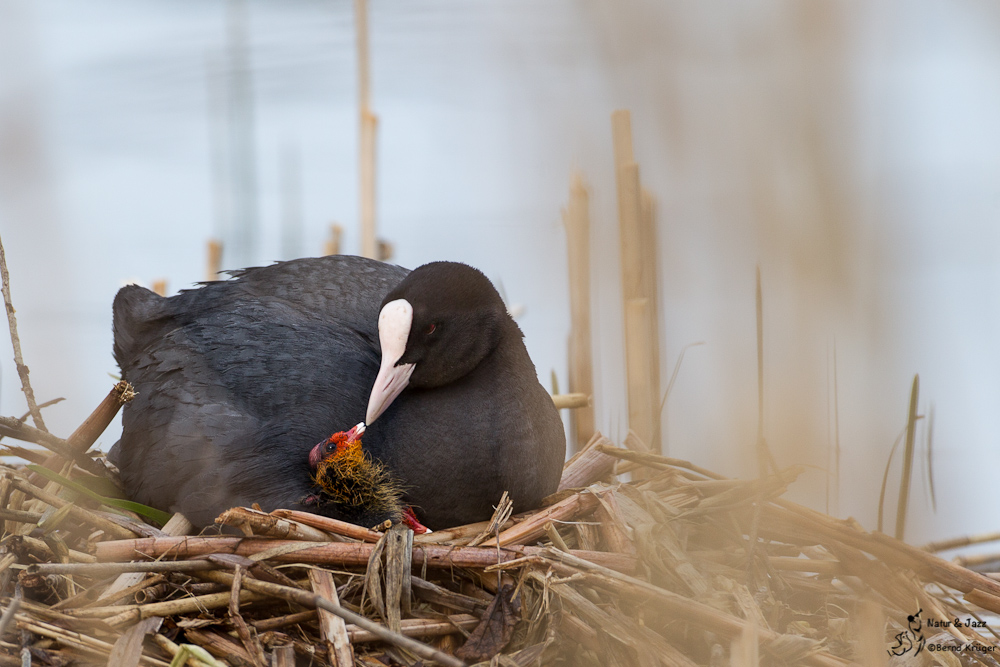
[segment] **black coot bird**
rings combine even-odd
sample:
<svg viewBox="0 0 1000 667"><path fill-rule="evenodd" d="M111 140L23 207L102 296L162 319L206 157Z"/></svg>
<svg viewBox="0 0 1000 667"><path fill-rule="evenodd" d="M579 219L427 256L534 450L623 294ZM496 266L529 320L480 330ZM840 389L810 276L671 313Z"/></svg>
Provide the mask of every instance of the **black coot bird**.
<svg viewBox="0 0 1000 667"><path fill-rule="evenodd" d="M519 511L531 509L557 487L565 452L563 426L547 393L539 383L519 330L490 281L477 270L458 263L436 262L411 271L360 257L333 256L298 260L234 272L234 280L213 282L166 299L135 285L121 289L114 302L114 354L124 376L137 389L137 397L123 409L123 436L108 455L119 468L126 492L137 501L184 514L197 525L208 525L225 508L257 502L266 510L282 507L312 510L364 525L374 525L399 513L371 503L362 507L316 501L315 473L309 461L313 445L359 421L367 422L363 449L386 468L421 522L434 529L486 519L505 489Z"/></svg>

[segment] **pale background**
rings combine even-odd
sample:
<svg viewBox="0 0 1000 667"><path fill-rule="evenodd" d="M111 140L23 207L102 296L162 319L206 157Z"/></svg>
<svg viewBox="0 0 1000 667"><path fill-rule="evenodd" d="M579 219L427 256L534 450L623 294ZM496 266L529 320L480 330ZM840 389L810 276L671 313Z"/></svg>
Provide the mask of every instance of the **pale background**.
<svg viewBox="0 0 1000 667"><path fill-rule="evenodd" d="M573 169L591 184L597 427L620 443L627 429L610 112L630 108L643 183L657 197L664 379L685 344L705 341L688 353L666 411L667 452L729 475L755 474L756 392L754 269L760 265L765 295L766 433L779 463L810 465L791 496L873 528L883 466L904 423L912 374L922 375L921 411L934 407L933 470L938 510L933 513L926 484L926 429L922 429L907 538L912 543L999 527L992 481L1000 467L996 414L1000 391L997 304L1000 268L1000 9L995 3L970 1L854 2L811 1L686 2L584 0L371 2L372 105L379 117L378 212L381 236L396 245L395 261L409 268L437 258L460 260L480 267L526 310L519 320L544 385L554 368L565 390L568 319L565 243L560 217ZM6 248L25 355L40 402L62 395L68 400L45 411L51 430L67 436L112 386L110 303L124 281L166 278L172 293L204 278L206 239L232 236L231 219L256 220L258 240L240 256L226 255L226 268L319 253L330 221L346 225L345 252L358 250L356 78L352 4L343 0L280 2L0 0L0 233ZM228 21L245 13L250 84L236 115L225 115L233 96ZM18 416L26 411L5 333L0 338L0 413ZM842 451L840 486L827 493L827 467L837 425ZM833 420L833 351L837 357L839 420ZM117 422L99 441L105 450L117 439Z"/></svg>

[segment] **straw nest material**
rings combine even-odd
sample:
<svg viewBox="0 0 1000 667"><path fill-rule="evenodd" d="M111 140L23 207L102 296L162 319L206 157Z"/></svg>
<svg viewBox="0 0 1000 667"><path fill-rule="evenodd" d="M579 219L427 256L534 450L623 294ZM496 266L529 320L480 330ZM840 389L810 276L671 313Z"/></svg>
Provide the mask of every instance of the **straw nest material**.
<svg viewBox="0 0 1000 667"><path fill-rule="evenodd" d="M91 482L100 469L86 451L94 439L79 431L66 442L11 419L2 419L0 432L60 451L64 458L13 446L7 452L45 464L62 478L19 466L0 467L4 528L0 558L0 665L70 665L421 665L700 665L997 664L996 635L983 611L1000 613L1000 583L921 550L780 498L796 469L755 480L726 479L684 461L618 448L598 434L566 467L561 489L543 509L513 515L510 500L500 500L493 521L416 536L400 525L380 532L305 513L234 508L219 518L230 533L186 537L187 524L176 516L162 529L102 505L88 493L70 490L62 479ZM634 471L635 481L622 481L622 471Z"/></svg>

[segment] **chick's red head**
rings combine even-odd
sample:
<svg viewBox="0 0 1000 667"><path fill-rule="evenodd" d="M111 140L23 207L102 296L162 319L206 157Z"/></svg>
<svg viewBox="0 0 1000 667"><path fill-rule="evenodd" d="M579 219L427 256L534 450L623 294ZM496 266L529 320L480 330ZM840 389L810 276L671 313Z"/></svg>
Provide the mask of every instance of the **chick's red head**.
<svg viewBox="0 0 1000 667"><path fill-rule="evenodd" d="M309 464L314 471L318 469L321 463L330 456L339 459L361 452L361 441L360 437L365 431L365 423L359 423L348 431L343 431L335 433L325 440L314 446L309 455Z"/></svg>

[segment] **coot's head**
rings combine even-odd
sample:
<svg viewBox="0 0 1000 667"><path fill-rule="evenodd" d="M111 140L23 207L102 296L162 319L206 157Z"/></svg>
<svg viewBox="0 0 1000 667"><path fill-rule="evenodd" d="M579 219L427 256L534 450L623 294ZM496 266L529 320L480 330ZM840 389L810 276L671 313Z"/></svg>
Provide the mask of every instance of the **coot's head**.
<svg viewBox="0 0 1000 667"><path fill-rule="evenodd" d="M389 405L405 387L432 388L450 383L469 373L497 346L504 331L512 322L501 297L488 278L475 268L455 262L434 262L415 269L385 297L381 306L378 324L382 357L381 366L370 396L365 422L370 425Z"/></svg>
<svg viewBox="0 0 1000 667"><path fill-rule="evenodd" d="M402 491L398 482L382 464L373 460L363 451L360 437L365 429L362 423L347 431L335 433L329 438L316 445L309 454L309 461L313 474L314 488L312 493L301 502L314 511L367 527L374 526L388 519L394 522L402 519L404 510L401 500Z"/></svg>

